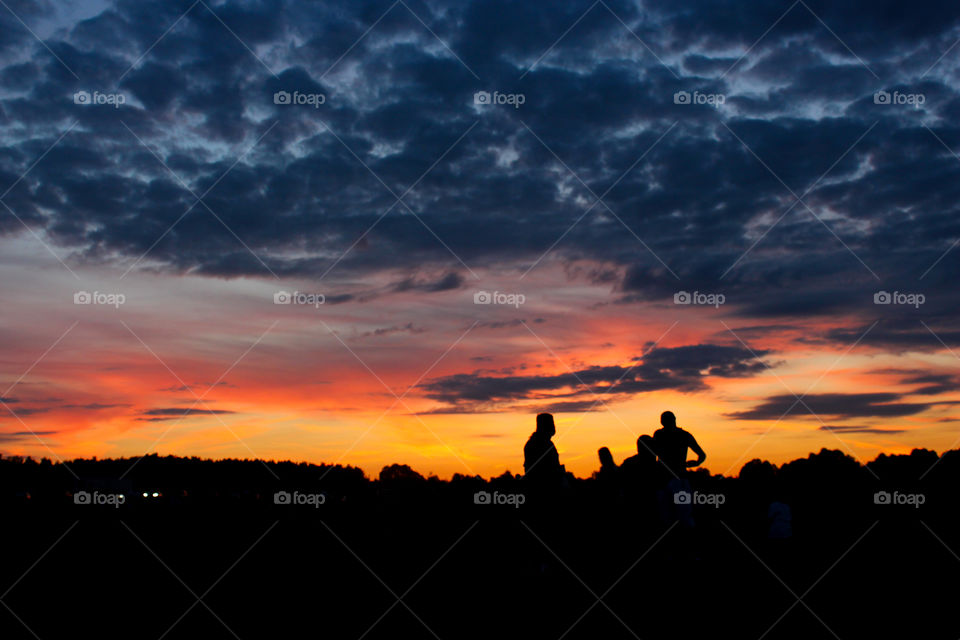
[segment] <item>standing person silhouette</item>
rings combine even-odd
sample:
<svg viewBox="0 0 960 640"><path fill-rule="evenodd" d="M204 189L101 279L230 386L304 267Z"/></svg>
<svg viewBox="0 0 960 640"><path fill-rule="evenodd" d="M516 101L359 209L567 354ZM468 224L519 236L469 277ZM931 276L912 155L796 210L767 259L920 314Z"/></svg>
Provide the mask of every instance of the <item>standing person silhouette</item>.
<svg viewBox="0 0 960 640"><path fill-rule="evenodd" d="M659 460L670 476L665 489L657 494L663 519L671 522L678 521L685 529L692 529L694 525L692 514L692 493L690 484L686 477L686 468L700 466L707 456L692 434L677 426L675 415L670 411L666 411L661 414L661 428L653 434L654 446ZM698 455L697 460L687 461L688 448Z"/></svg>
<svg viewBox="0 0 960 640"><path fill-rule="evenodd" d="M541 413L536 416L536 430L529 437L524 447L524 491L528 498L528 512L537 529L557 529L560 525L559 497L564 481L565 468L559 463L559 455L551 439L556 433L553 415L548 413ZM540 545L529 552L529 557L540 577L545 578L559 569L554 561Z"/></svg>
<svg viewBox="0 0 960 640"><path fill-rule="evenodd" d="M675 415L670 411L664 411L660 419L662 427L655 432L653 438L659 460L678 478L684 477L686 468L698 466L704 462L706 455L692 434L677 426ZM696 461L687 461L687 453L688 448L699 456Z"/></svg>
<svg viewBox="0 0 960 640"><path fill-rule="evenodd" d="M553 415L548 413L541 413L536 416L536 430L529 438L524 447L524 476L526 481L537 488L552 488L559 487L565 469L560 465L558 453L551 439L556 432Z"/></svg>

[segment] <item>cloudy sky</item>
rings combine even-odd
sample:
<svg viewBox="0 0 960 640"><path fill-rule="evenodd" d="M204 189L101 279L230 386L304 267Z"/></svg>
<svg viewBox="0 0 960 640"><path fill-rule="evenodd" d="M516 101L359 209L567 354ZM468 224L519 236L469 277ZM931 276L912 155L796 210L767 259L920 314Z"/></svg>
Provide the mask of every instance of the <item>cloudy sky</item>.
<svg viewBox="0 0 960 640"><path fill-rule="evenodd" d="M356 464L373 473L391 461L441 475L522 471L521 448L539 410L556 413L561 461L582 476L596 467L596 448L608 445L620 461L669 408L705 447L712 472L734 473L753 456L781 462L829 446L863 459L922 446L940 451L957 446L960 231L960 13L953 2L695 1L420 2L4 1L0 13L0 279L4 296L0 324L0 453L55 457L161 454L279 458Z"/></svg>

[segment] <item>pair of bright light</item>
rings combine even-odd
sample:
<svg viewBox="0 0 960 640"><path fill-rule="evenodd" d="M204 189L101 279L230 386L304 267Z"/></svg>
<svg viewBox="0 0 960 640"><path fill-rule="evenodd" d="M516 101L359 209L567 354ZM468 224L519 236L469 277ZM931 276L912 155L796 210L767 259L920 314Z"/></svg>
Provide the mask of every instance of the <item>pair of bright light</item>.
<svg viewBox="0 0 960 640"><path fill-rule="evenodd" d="M157 492L150 493L146 492L143 492L142 495L144 498L149 497L153 497L155 498L160 496L161 495Z"/></svg>

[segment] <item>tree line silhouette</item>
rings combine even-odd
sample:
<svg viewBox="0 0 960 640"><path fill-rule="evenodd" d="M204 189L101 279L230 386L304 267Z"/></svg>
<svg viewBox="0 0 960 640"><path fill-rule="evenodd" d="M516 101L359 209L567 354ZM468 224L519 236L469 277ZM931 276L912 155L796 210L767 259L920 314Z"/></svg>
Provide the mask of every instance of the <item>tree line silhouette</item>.
<svg viewBox="0 0 960 640"><path fill-rule="evenodd" d="M128 499L124 507L202 503L275 505L274 493L285 490L323 492L327 508L439 501L457 509L488 505L474 499L478 492L525 496L515 513L594 502L630 512L635 519L667 522L689 520L691 509L702 518L734 513L750 521L767 519L783 533L787 520L799 514L798 524L825 517L906 505L933 511L953 505L953 489L960 481L960 449L939 454L929 449L915 449L909 454L881 454L864 465L843 451L826 449L780 465L759 459L749 460L734 478L695 468L706 456L691 435L677 427L672 414L666 413L667 424L654 435L641 435L637 441L637 453L616 464L607 446L598 450L599 468L588 478L579 478L564 468L550 439L555 430L550 414L538 416L537 428L524 448L526 474L505 473L488 479L455 473L450 480L424 476L407 465L397 463L384 466L376 478L369 478L359 467L250 459L209 459L152 454L137 458L77 459L62 462L19 456L0 456L0 504L70 506L75 492L123 493ZM664 445L684 450L667 463L662 461ZM898 496L923 494L921 505L903 502ZM686 442L697 455L697 460L686 461ZM686 503L684 495L700 492ZM885 504L883 493L893 497Z"/></svg>
<svg viewBox="0 0 960 640"><path fill-rule="evenodd" d="M553 418L541 417L524 453L526 472L487 478L457 474L448 480L422 475L404 463L386 465L375 478L352 466L243 459L214 460L153 454L137 458L75 459L63 463L17 456L0 456L0 510L8 526L0 528L0 543L10 558L0 569L3 602L41 638L102 637L231 637L222 620L242 638L290 637L321 632L334 637L431 637L676 638L682 621L697 623L690 633L711 637L799 638L832 637L956 637L957 625L950 612L955 593L930 577L960 567L949 548L960 548L960 450L881 454L865 465L840 450L825 449L780 465L759 459L748 461L734 478L715 474L699 465L706 454L665 415L666 435L640 435L635 453L618 464L607 446L599 450L597 471L582 479L564 469L552 443ZM13 617L0 610L0 637L35 638ZM94 503L93 495L125 495L123 504ZM203 600L218 617L190 603L210 587Z"/></svg>

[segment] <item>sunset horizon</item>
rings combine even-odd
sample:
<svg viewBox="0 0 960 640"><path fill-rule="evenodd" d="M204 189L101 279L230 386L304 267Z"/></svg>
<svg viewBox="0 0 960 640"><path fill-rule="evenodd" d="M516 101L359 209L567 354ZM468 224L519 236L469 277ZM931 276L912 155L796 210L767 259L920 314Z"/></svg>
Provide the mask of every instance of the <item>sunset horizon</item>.
<svg viewBox="0 0 960 640"><path fill-rule="evenodd" d="M824 448L838 449L865 463L880 453L901 454L920 447L942 451L956 447L952 355L930 332L930 345L896 353L870 345L871 332L883 330L883 309L868 298L862 318L818 320L767 331L754 319L739 316L734 292L717 306L675 304L673 298L630 304L609 304L621 295L608 284L585 285L565 275L547 282L482 279L485 289L465 279L443 291L424 293L414 288L381 294L376 302L331 304L327 299L345 294L306 281L241 278L215 281L197 276L128 275L115 285L105 278L86 280L86 290L61 281L62 300L43 301L40 313L7 314L7 332L17 330L16 348L6 351L8 428L0 453L59 459L78 457L133 457L150 453L217 458L258 458L360 466L372 478L385 464L406 463L426 475L522 473L522 446L541 410L557 415L557 446L567 469L584 478L597 468L596 449L607 445L618 460L635 453L637 435L653 433L661 410L674 410L681 425L695 432L708 453L707 469L733 476L748 459L761 458L778 464ZM525 296L521 305L475 304L474 294L488 290ZM73 304L72 295L86 291L124 296L122 304ZM322 294L323 304L274 303L274 293ZM807 337L848 328L849 344L817 342ZM30 279L54 278L60 265L40 262Z"/></svg>
<svg viewBox="0 0 960 640"><path fill-rule="evenodd" d="M565 639L958 637L954 593L947 579L960 557L960 6L955 1L847 0L347 0L0 0L0 510L6 522L0 542L0 636L5 640L101 638L496 638Z"/></svg>
<svg viewBox="0 0 960 640"><path fill-rule="evenodd" d="M178 455L291 459L358 465L369 473L396 461L438 475L521 472L522 448L538 411L557 414L557 446L568 469L584 477L596 468L600 446L626 457L668 408L703 440L712 472L731 474L752 456L782 462L828 446L864 461L878 454L957 447L957 293L960 130L953 124L959 98L950 11L941 8L891 21L871 12L866 31L843 10L801 2L701 24L661 3L597 3L547 16L504 4L502 24L474 5L449 12L401 2L355 11L322 6L271 11L254 3L157 7L156 24L127 2L90 1L43 9L30 3L5 10L12 39L2 49L4 153L0 160L0 275L4 280L3 358L0 362L0 454L40 457Z"/></svg>

